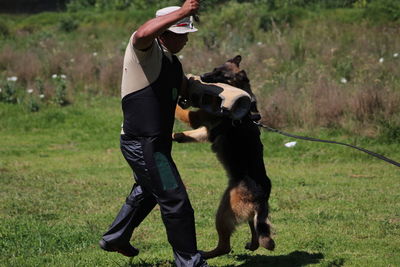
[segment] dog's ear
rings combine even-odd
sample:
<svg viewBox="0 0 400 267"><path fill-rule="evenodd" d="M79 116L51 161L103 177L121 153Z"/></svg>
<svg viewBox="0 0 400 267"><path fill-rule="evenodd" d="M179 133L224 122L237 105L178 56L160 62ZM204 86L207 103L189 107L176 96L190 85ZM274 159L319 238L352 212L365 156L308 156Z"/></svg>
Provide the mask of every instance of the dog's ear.
<svg viewBox="0 0 400 267"><path fill-rule="evenodd" d="M233 63L237 65L238 68L240 63L242 59L243 58L239 55L237 55L237 56L227 61Z"/></svg>
<svg viewBox="0 0 400 267"><path fill-rule="evenodd" d="M249 82L249 80L247 74L244 70L242 70L236 74L240 77L240 80L244 82Z"/></svg>

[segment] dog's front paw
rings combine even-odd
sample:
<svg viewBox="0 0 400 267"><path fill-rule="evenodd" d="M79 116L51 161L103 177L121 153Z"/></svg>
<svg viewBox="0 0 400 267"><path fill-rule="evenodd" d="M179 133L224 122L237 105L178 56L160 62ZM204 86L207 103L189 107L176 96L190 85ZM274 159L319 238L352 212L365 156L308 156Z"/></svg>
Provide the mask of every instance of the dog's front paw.
<svg viewBox="0 0 400 267"><path fill-rule="evenodd" d="M185 134L181 133L173 133L172 136L172 140L177 142L180 143L181 143L185 142L186 138Z"/></svg>

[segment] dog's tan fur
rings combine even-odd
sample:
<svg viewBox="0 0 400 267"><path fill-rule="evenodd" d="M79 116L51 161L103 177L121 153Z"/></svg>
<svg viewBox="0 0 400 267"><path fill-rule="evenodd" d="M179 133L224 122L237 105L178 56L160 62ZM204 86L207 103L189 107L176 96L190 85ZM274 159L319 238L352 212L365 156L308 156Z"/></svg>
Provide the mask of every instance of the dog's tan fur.
<svg viewBox="0 0 400 267"><path fill-rule="evenodd" d="M219 239L217 247L210 251L204 253L204 258L211 258L229 253L231 249L230 238L237 225L243 222L248 221L251 232L251 240L247 243L245 247L253 252L260 246L273 251L275 244L271 237L270 228L268 221L268 201L270 189L270 182L265 173L266 180L265 182L267 189L265 194L265 188L246 175L238 176L233 165L229 155L238 151L251 149L252 145L257 145L255 149L259 149L259 133L257 127L250 126L249 129L242 130L237 134L242 137L234 139L225 137L228 133L217 133L214 137L210 137L212 131L220 127L223 119L215 115L210 114L202 110L191 111L182 109L178 106L176 110L176 118L190 125L194 130L173 134L173 139L178 142L198 142L211 141L213 144L213 149L219 159L230 177L228 186L223 195L216 216L216 228L218 233ZM246 91L253 97L248 79L246 73L239 68L241 57L237 56L216 69L212 72L204 75L208 75L215 80L216 76L221 75L215 82L223 82L242 89ZM262 163L262 152L257 154L257 162ZM238 158L243 157L247 157L250 155L234 155ZM237 150L229 148L240 147ZM234 127L231 131L237 131Z"/></svg>

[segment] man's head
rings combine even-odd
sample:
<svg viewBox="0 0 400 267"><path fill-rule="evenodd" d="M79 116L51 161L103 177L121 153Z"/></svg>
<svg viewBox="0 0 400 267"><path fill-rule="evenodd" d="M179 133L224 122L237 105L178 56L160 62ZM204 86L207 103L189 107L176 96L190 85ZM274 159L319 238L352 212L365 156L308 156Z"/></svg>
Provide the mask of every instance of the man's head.
<svg viewBox="0 0 400 267"><path fill-rule="evenodd" d="M168 28L159 38L163 45L173 54L177 53L183 49L186 44L188 40L188 33L195 32L198 30L193 25L193 17L189 16L184 18L177 22L173 25ZM163 16L171 13L179 9L179 6L171 6L158 10L156 13L156 17Z"/></svg>

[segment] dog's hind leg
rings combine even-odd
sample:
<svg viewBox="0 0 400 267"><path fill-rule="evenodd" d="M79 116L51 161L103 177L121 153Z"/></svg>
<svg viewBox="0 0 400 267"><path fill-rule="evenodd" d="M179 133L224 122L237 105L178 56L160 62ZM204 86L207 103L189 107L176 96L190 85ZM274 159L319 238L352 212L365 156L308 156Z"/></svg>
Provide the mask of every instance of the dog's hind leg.
<svg viewBox="0 0 400 267"><path fill-rule="evenodd" d="M216 229L218 233L218 244L216 248L210 251L204 252L202 254L205 259L211 258L227 254L231 251L230 240L231 236L235 229L236 223L235 215L233 211L230 206L229 190L227 190L221 200L220 205L217 212L216 219Z"/></svg>
<svg viewBox="0 0 400 267"><path fill-rule="evenodd" d="M257 233L259 245L267 249L272 251L275 247L275 243L273 239L271 237L271 233L270 226L268 222L268 208L267 203L266 201L262 201L258 206L257 208L255 222L255 229Z"/></svg>
<svg viewBox="0 0 400 267"><path fill-rule="evenodd" d="M254 219L248 221L248 222L251 232L251 241L246 244L245 248L251 251L255 251L259 246L258 235L256 229L255 230Z"/></svg>

